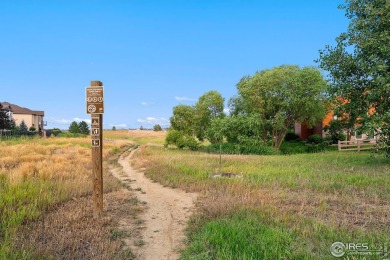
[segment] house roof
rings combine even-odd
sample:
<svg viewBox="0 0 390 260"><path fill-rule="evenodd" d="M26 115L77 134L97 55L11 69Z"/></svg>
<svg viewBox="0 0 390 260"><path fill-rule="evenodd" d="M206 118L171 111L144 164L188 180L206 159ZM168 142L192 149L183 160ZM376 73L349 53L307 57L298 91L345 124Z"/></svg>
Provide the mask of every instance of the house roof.
<svg viewBox="0 0 390 260"><path fill-rule="evenodd" d="M31 110L27 108L21 107L17 105L9 103L10 102L3 102L1 103L0 104L0 108L5 107L5 108L10 107L13 113L14 114L24 114L33 115L44 116L44 111L37 111Z"/></svg>
<svg viewBox="0 0 390 260"><path fill-rule="evenodd" d="M11 107L10 106L5 104L6 103L0 103L0 110L11 111Z"/></svg>

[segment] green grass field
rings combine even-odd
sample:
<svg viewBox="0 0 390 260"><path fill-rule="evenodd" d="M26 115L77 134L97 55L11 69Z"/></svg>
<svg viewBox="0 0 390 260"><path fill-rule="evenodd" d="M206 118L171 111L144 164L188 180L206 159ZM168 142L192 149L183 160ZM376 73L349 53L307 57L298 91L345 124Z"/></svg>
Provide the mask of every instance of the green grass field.
<svg viewBox="0 0 390 260"><path fill-rule="evenodd" d="M198 204L198 213L193 217L188 230L188 248L183 251L182 259L332 259L329 248L334 242L355 243L368 243L371 249L381 247L385 243L390 244L390 161L381 157L374 157L368 152L360 152L340 153L332 150L323 153L267 156L223 155L221 172L232 177L219 177L219 155L175 149L166 149L157 146L141 147L137 155L136 167L145 167L147 176L165 185L201 193L201 198ZM379 256L372 259L383 259Z"/></svg>

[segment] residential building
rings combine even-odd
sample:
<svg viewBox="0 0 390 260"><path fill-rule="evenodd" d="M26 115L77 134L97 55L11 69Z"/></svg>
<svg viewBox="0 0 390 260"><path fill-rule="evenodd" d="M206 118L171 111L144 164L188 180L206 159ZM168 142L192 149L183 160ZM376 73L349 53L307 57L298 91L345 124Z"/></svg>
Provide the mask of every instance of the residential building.
<svg viewBox="0 0 390 260"><path fill-rule="evenodd" d="M10 115L15 122L16 125L19 126L23 120L29 129L32 127L36 129L36 131L44 132L44 127L46 124L44 120L44 111L39 111L31 110L27 108L21 107L17 105L9 103L10 102L1 102L0 105L0 109L2 109L10 112Z"/></svg>
<svg viewBox="0 0 390 260"><path fill-rule="evenodd" d="M330 125L331 121L334 120L338 120L337 116L334 115L334 111L330 110L320 123L319 121L315 126L311 127L304 123L301 123L295 122L294 126L294 130L295 134L299 136L301 140L303 140L307 139L310 135L317 134L321 136L326 138L327 134L324 130L325 127ZM352 135L351 133L350 138L351 141L358 140L375 139L375 137L356 131L352 131ZM374 113L371 109L369 113Z"/></svg>

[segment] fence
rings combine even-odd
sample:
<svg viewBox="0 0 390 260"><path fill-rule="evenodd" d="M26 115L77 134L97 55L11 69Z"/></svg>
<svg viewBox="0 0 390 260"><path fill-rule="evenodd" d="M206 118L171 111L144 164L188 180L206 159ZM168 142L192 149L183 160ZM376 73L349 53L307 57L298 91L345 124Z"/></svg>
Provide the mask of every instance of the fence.
<svg viewBox="0 0 390 260"><path fill-rule="evenodd" d="M24 132L16 130L0 130L0 141L5 140L9 140L22 137L31 137L31 138L36 136L37 134L36 132L32 132L28 131L29 132Z"/></svg>
<svg viewBox="0 0 390 260"><path fill-rule="evenodd" d="M372 149L377 145L376 140L364 140L344 141L340 141L339 139L338 144L338 151L357 151L368 150Z"/></svg>

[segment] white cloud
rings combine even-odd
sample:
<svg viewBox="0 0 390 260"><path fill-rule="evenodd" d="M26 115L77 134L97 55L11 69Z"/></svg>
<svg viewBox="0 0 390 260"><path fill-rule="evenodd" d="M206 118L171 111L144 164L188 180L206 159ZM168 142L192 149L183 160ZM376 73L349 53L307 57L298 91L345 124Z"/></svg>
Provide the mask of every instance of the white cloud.
<svg viewBox="0 0 390 260"><path fill-rule="evenodd" d="M69 124L73 121L66 119L61 119L51 118L47 118L46 121L50 123L61 124Z"/></svg>
<svg viewBox="0 0 390 260"><path fill-rule="evenodd" d="M228 108L224 108L223 111L225 114L229 115L230 113L230 109Z"/></svg>
<svg viewBox="0 0 390 260"><path fill-rule="evenodd" d="M86 119L74 118L73 121L75 121L79 123L79 122L84 121L88 124L91 124L91 119Z"/></svg>
<svg viewBox="0 0 390 260"><path fill-rule="evenodd" d="M154 103L148 102L144 102L146 101L142 102L141 101L141 105L145 106L149 106L153 104Z"/></svg>
<svg viewBox="0 0 390 260"><path fill-rule="evenodd" d="M179 101L195 101L195 99L186 97L183 97L175 96L175 99Z"/></svg>
<svg viewBox="0 0 390 260"><path fill-rule="evenodd" d="M144 119L137 119L137 122L140 123L152 125L159 124L162 126L166 126L169 125L169 120L165 118L160 118L148 117Z"/></svg>

